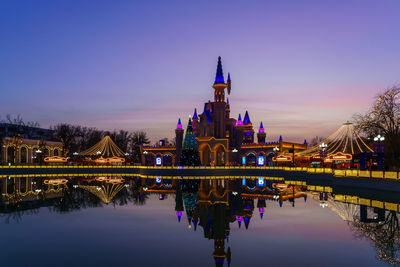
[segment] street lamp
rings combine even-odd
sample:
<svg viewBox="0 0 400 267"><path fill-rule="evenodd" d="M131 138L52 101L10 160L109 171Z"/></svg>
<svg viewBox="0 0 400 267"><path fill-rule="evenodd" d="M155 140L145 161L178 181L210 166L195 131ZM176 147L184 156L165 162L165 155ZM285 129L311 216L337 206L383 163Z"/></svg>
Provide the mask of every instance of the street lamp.
<svg viewBox="0 0 400 267"><path fill-rule="evenodd" d="M378 158L377 159L378 168L379 170L383 170L384 168L384 152L385 148L384 147L384 143L385 137L379 134L375 137L374 138L374 142L375 140L376 144L374 144L374 151L377 155Z"/></svg>
<svg viewBox="0 0 400 267"><path fill-rule="evenodd" d="M276 145L273 149L275 157L279 154L278 153L280 150ZM275 162L275 166L277 166L277 162Z"/></svg>
<svg viewBox="0 0 400 267"><path fill-rule="evenodd" d="M319 145L320 149L320 155L321 157L323 162L322 163L322 167L324 167L324 159L326 156L327 149L328 145L323 142L321 142L323 143Z"/></svg>
<svg viewBox="0 0 400 267"><path fill-rule="evenodd" d="M143 154L147 155L149 153L146 151L144 151Z"/></svg>
<svg viewBox="0 0 400 267"><path fill-rule="evenodd" d="M385 137L384 137L380 135L379 135L375 137L374 136L374 141L379 142L381 142L385 140Z"/></svg>

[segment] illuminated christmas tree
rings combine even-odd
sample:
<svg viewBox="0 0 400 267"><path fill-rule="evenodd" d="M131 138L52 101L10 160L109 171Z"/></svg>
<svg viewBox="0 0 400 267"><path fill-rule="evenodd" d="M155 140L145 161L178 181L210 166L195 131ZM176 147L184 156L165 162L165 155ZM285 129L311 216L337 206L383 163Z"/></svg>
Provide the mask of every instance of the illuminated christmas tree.
<svg viewBox="0 0 400 267"><path fill-rule="evenodd" d="M180 166L200 166L201 163L196 139L195 138L192 126L192 122L190 118L189 121L187 128L185 137L182 151L179 163Z"/></svg>

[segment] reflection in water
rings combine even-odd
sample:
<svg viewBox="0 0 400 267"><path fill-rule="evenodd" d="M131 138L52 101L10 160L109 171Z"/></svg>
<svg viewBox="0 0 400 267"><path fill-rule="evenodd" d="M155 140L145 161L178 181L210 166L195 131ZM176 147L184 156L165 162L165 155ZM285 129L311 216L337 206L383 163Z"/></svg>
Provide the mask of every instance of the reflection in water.
<svg viewBox="0 0 400 267"><path fill-rule="evenodd" d="M356 236L360 238L366 238L372 241L378 252L378 256L380 260L383 260L391 264L396 264L400 263L399 253L400 249L400 243L399 220L398 213L391 211L386 211L379 209L375 209L376 215L372 218L368 218L366 207L364 206L365 211L363 212L364 216L357 218L350 224Z"/></svg>
<svg viewBox="0 0 400 267"><path fill-rule="evenodd" d="M377 250L378 258L391 264L399 263L400 237L398 212L399 204L389 203L385 204L392 210L385 210L384 199L367 199L359 197L355 193L351 195L335 194L334 190L329 187L307 186L303 184L292 185L262 178L254 179L164 179L160 177L147 179L143 178L111 177L83 177L50 179L35 177L11 177L1 180L1 193L0 213L7 224L11 221L20 221L24 215L37 214L40 207L48 207L52 212L63 213L94 207L101 207L105 205L122 206L131 203L135 205L144 205L151 194L157 195L159 200L165 200L171 195L175 196L175 211L179 223L186 216L188 227L194 231L201 229L205 238L214 241L214 249L212 253L216 266L230 265L232 257L231 249L229 245L231 223L238 223L239 229L243 224L245 229L249 229L253 216L257 212L261 219L268 210L268 202L281 207L288 204L294 208L296 201L307 201L307 197L319 202L322 208L327 207L334 212L343 220L347 222L357 238L366 238L372 241Z"/></svg>

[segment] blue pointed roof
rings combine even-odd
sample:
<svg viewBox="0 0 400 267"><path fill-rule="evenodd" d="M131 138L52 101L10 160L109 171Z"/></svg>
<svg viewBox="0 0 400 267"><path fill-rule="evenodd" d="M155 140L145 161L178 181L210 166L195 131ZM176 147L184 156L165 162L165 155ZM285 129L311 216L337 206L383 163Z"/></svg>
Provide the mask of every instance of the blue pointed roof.
<svg viewBox="0 0 400 267"><path fill-rule="evenodd" d="M231 80L229 71L228 74L227 82L228 81L230 81Z"/></svg>
<svg viewBox="0 0 400 267"><path fill-rule="evenodd" d="M281 135L280 134L279 141L282 141L283 139Z"/></svg>
<svg viewBox="0 0 400 267"><path fill-rule="evenodd" d="M263 123L261 121L259 129L259 133L264 133L265 129L264 131Z"/></svg>
<svg viewBox="0 0 400 267"><path fill-rule="evenodd" d="M305 138L304 143L305 144L307 144L307 140Z"/></svg>
<svg viewBox="0 0 400 267"><path fill-rule="evenodd" d="M227 98L227 104L229 104L229 98Z"/></svg>
<svg viewBox="0 0 400 267"><path fill-rule="evenodd" d="M219 55L218 60L218 62L216 74L215 80L214 84L223 83L225 83L224 80L223 72L222 67L221 58Z"/></svg>
<svg viewBox="0 0 400 267"><path fill-rule="evenodd" d="M180 119L179 117L177 125L177 129L182 129L182 124Z"/></svg>
<svg viewBox="0 0 400 267"><path fill-rule="evenodd" d="M195 107L194 116L193 114L193 119L198 119L197 110Z"/></svg>
<svg viewBox="0 0 400 267"><path fill-rule="evenodd" d="M243 122L245 124L251 124L251 122L249 116L248 111L246 111L245 116Z"/></svg>

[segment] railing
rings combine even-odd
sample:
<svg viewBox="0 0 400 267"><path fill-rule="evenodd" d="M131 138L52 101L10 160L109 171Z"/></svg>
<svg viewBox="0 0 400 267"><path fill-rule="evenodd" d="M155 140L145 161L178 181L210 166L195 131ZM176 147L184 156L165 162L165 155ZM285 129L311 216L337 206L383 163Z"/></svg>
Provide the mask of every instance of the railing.
<svg viewBox="0 0 400 267"><path fill-rule="evenodd" d="M368 170L346 169L317 168L301 167L285 167L273 166L275 167L267 166L214 166L210 167L202 166L185 166L181 167L177 166L136 166L128 165L112 166L90 165L86 166L60 165L15 165L9 166L5 165L0 167L4 169L27 169L31 168L72 169L191 169L195 170L208 169L240 169L249 170L253 169L262 170L279 170L288 171L305 172L313 174L331 174L337 177L362 178L389 179L399 180L400 178L399 172L389 171Z"/></svg>

